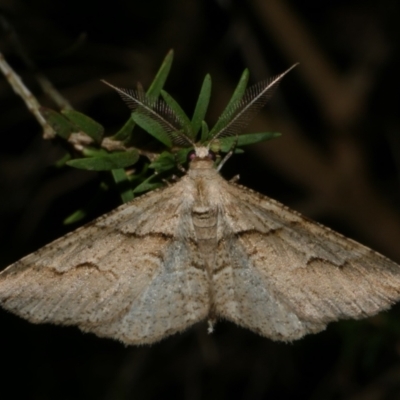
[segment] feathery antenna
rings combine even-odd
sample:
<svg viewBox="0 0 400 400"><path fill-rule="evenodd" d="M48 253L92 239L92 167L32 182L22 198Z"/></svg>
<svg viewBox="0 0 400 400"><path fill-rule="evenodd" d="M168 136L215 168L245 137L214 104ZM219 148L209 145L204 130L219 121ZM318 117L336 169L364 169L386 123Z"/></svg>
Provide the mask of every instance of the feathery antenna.
<svg viewBox="0 0 400 400"><path fill-rule="evenodd" d="M180 146L190 146L194 145L193 141L183 132L182 127L183 125L176 113L161 99L153 98L147 96L143 90L135 90L120 88L113 85L104 80L101 81L118 92L118 93L132 111L142 113L156 122L164 129L173 144Z"/></svg>
<svg viewBox="0 0 400 400"><path fill-rule="evenodd" d="M252 86L246 90L241 100L232 105L231 109L226 112L222 118L225 122L222 129L217 132L212 138L210 143L216 139L224 137L233 136L239 134L241 130L246 127L258 111L262 108L275 92L280 82L284 76L300 63L296 63L280 75L258 83Z"/></svg>

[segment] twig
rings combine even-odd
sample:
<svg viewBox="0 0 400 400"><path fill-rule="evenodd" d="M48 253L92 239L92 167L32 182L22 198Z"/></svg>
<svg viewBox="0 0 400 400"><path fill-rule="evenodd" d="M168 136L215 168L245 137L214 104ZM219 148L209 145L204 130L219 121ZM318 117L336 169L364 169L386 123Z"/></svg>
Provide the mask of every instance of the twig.
<svg viewBox="0 0 400 400"><path fill-rule="evenodd" d="M40 111L40 104L36 98L24 84L21 79L7 62L1 52L0 55L0 69L14 90L24 101L28 109L35 117L43 129L43 139L52 139L56 137L56 133L52 127L45 120ZM74 132L68 140L74 147L77 151L82 152L82 150L93 142L93 139L83 132ZM116 141L106 137L101 143L101 147L109 151L122 150L128 150L128 148L121 142ZM154 161L156 154L140 150L140 154L146 156L150 161ZM58 93L55 89L53 95ZM44 82L49 82L46 78Z"/></svg>
<svg viewBox="0 0 400 400"><path fill-rule="evenodd" d="M52 99L59 109L73 109L72 105L68 102L54 86L44 75L38 72L34 74L36 78L43 91L48 97Z"/></svg>
<svg viewBox="0 0 400 400"><path fill-rule="evenodd" d="M117 141L109 137L105 137L102 141L101 143L101 147L111 152L116 151L127 151L135 149L141 155L147 157L152 163L159 155L158 153L154 153L143 150L130 146L126 146L123 142L119 141Z"/></svg>
<svg viewBox="0 0 400 400"><path fill-rule="evenodd" d="M43 139L49 139L54 138L56 134L52 127L48 124L40 112L40 105L36 98L30 91L23 83L21 79L15 72L7 62L1 52L0 54L0 69L1 71L12 87L15 93L21 97L25 103L29 111L34 115L36 119L43 128Z"/></svg>

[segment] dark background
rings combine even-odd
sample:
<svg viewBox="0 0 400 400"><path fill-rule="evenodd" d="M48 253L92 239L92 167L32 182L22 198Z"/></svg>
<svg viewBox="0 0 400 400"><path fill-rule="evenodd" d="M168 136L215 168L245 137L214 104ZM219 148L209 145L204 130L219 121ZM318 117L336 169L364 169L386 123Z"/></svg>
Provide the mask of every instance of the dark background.
<svg viewBox="0 0 400 400"><path fill-rule="evenodd" d="M137 81L149 84L168 50L175 49L175 61L165 88L191 113L204 75L209 71L213 79L213 96L208 118L211 126L226 103L243 69L249 67L253 83L279 73L297 61L301 64L285 78L270 104L254 121L247 131L282 131L283 137L249 148L247 153L230 159L222 174L228 178L239 173L243 184L272 197L400 262L399 169L400 165L399 72L399 5L397 0L366 1L266 0L231 1L227 0L114 1L105 3L85 1L11 0L0 3L0 11L14 29L32 59L75 108L100 121L111 135L130 115L116 94L98 80L102 78L122 87L134 87ZM129 347L69 328L31 324L0 310L0 398L7 399L336 399L367 400L400 398L400 309L396 308L364 321L347 321L331 324L326 331L291 344L276 343L226 322L217 323L215 334L207 336L205 323L151 346ZM62 220L93 195L99 181L98 175L66 168L57 170L52 164L64 154L59 145L41 139L41 128L5 80L0 77L0 264L1 268L74 228L62 226ZM32 74L21 61L9 32L0 29L0 50L42 104L52 106L39 89ZM105 202L94 211L93 217L119 205L118 195L109 193Z"/></svg>

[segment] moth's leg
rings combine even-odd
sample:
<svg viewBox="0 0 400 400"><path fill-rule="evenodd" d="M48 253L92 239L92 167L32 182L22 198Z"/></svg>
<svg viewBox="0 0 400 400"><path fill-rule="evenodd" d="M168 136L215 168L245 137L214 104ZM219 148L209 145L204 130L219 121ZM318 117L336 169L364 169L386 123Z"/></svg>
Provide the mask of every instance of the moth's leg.
<svg viewBox="0 0 400 400"><path fill-rule="evenodd" d="M177 166L178 170L186 174L187 171L181 164L177 163Z"/></svg>
<svg viewBox="0 0 400 400"><path fill-rule="evenodd" d="M238 140L238 136L236 136L236 140L235 141L232 145L231 149L230 150L221 161L218 166L217 169L218 173L220 171L223 166L229 159L232 156L237 145Z"/></svg>
<svg viewBox="0 0 400 400"><path fill-rule="evenodd" d="M173 175L168 179L163 178L162 181L167 186L172 186L170 185L174 184L180 180L180 177L176 175Z"/></svg>
<svg viewBox="0 0 400 400"><path fill-rule="evenodd" d="M216 322L216 319L214 318L209 318L207 322L208 322L208 326L207 333L210 334L214 332L214 326Z"/></svg>
<svg viewBox="0 0 400 400"><path fill-rule="evenodd" d="M228 181L231 183L235 183L239 181L240 179L240 175L238 174L234 176Z"/></svg>

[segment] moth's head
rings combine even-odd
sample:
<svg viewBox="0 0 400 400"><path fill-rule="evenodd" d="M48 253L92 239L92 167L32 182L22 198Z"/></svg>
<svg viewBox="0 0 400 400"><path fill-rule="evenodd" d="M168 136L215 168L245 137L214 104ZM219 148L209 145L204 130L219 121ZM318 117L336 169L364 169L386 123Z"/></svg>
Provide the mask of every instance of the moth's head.
<svg viewBox="0 0 400 400"><path fill-rule="evenodd" d="M212 168L216 159L216 155L213 151L206 147L202 146L195 146L193 150L188 153L188 160L191 168Z"/></svg>
<svg viewBox="0 0 400 400"><path fill-rule="evenodd" d="M208 159L212 159L214 162L216 158L216 154L207 147L203 146L196 146L193 151L192 154L192 160L193 158Z"/></svg>

